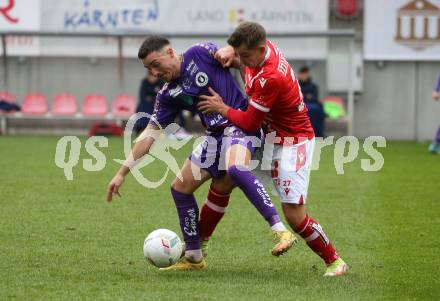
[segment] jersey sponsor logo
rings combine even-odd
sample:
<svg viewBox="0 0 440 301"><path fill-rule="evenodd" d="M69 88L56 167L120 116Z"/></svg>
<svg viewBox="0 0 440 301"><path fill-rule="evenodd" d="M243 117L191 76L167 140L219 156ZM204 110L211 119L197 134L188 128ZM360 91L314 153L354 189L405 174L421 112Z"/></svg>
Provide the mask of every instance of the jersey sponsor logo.
<svg viewBox="0 0 440 301"><path fill-rule="evenodd" d="M290 188L286 187L285 189L284 187L284 191L286 195L287 197L290 191Z"/></svg>
<svg viewBox="0 0 440 301"><path fill-rule="evenodd" d="M258 188L257 189L257 193L262 197L264 204L268 206L269 207L274 207L274 206L270 199L269 195L265 189L264 185L261 184L257 178L256 180L255 178L254 183Z"/></svg>
<svg viewBox="0 0 440 301"><path fill-rule="evenodd" d="M191 60L189 64L187 65L186 70L187 71L189 71L192 67L196 65L194 61L195 60Z"/></svg>
<svg viewBox="0 0 440 301"><path fill-rule="evenodd" d="M195 60L191 60L189 64L187 65L186 70L188 73L189 71L191 76L195 74L199 69L197 65L194 61Z"/></svg>
<svg viewBox="0 0 440 301"><path fill-rule="evenodd" d="M199 69L197 65L195 63L190 72L190 74L191 76L195 74Z"/></svg>
<svg viewBox="0 0 440 301"><path fill-rule="evenodd" d="M207 123L209 123L210 126L213 126L221 121L223 117L221 117L223 116L219 114L215 114L213 115L209 115L209 118L207 115L206 119Z"/></svg>
<svg viewBox="0 0 440 301"><path fill-rule="evenodd" d="M202 72L197 73L195 80L197 85L197 86L202 87L206 86L208 83L209 79L206 73Z"/></svg>
<svg viewBox="0 0 440 301"><path fill-rule="evenodd" d="M186 215L184 219L184 225L183 229L186 235L187 234L189 236L195 236L198 234L197 231L197 218L198 218L195 212L195 209L192 208L187 210Z"/></svg>
<svg viewBox="0 0 440 301"><path fill-rule="evenodd" d="M267 80L264 78L260 78L259 80L261 88L263 88Z"/></svg>

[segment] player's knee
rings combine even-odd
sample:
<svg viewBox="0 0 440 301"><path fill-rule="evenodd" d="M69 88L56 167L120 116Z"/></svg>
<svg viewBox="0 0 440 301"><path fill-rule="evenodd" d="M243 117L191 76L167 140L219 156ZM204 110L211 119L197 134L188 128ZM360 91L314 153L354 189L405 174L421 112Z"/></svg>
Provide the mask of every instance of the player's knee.
<svg viewBox="0 0 440 301"><path fill-rule="evenodd" d="M198 187L197 183L196 183L190 179L184 179L186 178L179 179L179 177L176 177L173 181L171 185L171 188L178 192L185 194L193 194L194 192Z"/></svg>
<svg viewBox="0 0 440 301"><path fill-rule="evenodd" d="M231 193L234 187L234 183L232 181L230 177L226 176L220 179L213 180L211 186L214 190L220 194L224 195L229 194Z"/></svg>
<svg viewBox="0 0 440 301"><path fill-rule="evenodd" d="M239 144L235 144L229 149L228 154L228 159L226 163L227 167L229 168L235 165L236 166L241 166L244 168L249 165L249 162L251 155L250 151L245 147Z"/></svg>
<svg viewBox="0 0 440 301"><path fill-rule="evenodd" d="M178 178L176 177L171 184L171 188L176 191L183 193L188 193L186 192L185 191L185 186L183 182Z"/></svg>

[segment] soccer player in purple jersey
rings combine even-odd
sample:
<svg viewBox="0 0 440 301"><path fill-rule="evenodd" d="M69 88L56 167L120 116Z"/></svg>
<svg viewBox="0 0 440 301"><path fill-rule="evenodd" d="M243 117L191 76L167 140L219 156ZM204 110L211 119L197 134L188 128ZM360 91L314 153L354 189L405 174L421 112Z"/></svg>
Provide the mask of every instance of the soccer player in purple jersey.
<svg viewBox="0 0 440 301"><path fill-rule="evenodd" d="M200 242L201 238L199 226L199 210L193 192L211 177L212 180L210 194L222 198L228 197L234 187L238 186L269 224L276 237L276 244L272 250L272 254L277 256L288 250L296 242L296 238L282 223L276 210L263 186L249 170L250 159L255 149L249 139L250 136L260 137L260 130L255 133L247 133L231 124L227 119L218 114L204 114L198 113L206 129L206 140L197 147L185 162L181 170L181 177L174 180L171 187L171 193L175 202L186 247L185 256L176 264L165 270L193 270L204 269L207 265L203 257ZM246 110L247 102L246 98L238 88L231 74L213 58L217 48L215 44L207 43L194 45L181 55L176 54L167 39L157 36L151 36L144 41L139 50L138 57L151 73L166 82L156 98L155 110L149 124L134 147L130 155L109 184L107 194L108 202L115 195L119 195L119 190L134 161L148 153L155 140L154 133L158 132L159 126L165 127L173 122L179 109L195 109L200 95L208 95L208 88L212 86L228 103L231 108ZM208 200L204 203L214 209L221 210L225 209L212 203ZM225 166L223 171L221 166Z"/></svg>

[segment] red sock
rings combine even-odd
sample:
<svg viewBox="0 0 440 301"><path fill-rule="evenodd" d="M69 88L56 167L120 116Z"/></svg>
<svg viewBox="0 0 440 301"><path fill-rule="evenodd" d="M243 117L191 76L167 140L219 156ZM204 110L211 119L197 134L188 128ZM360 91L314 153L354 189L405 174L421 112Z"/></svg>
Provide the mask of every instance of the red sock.
<svg viewBox="0 0 440 301"><path fill-rule="evenodd" d="M324 260L327 265L333 262L338 258L338 254L327 237L320 224L315 221L307 214L306 217L302 223L294 231L301 236L306 242L309 247L318 255Z"/></svg>
<svg viewBox="0 0 440 301"><path fill-rule="evenodd" d="M201 238L203 240L209 240L217 225L220 221L224 214L229 201L230 194L224 195L219 193L211 186L207 197L201 209L200 216L200 223L199 221Z"/></svg>

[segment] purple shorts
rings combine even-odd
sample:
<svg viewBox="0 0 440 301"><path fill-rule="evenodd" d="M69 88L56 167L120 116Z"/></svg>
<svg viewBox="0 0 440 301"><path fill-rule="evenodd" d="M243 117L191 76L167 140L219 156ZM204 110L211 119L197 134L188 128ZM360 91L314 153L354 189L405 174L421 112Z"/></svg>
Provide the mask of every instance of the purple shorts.
<svg viewBox="0 0 440 301"><path fill-rule="evenodd" d="M255 150L261 146L264 141L260 141L264 138L262 131L260 130L256 133L250 134L233 125L230 125L223 130L199 138L204 140L195 148L189 157L191 161L202 169L208 171L213 178L222 178L226 173L226 151L231 146L237 144L243 145L250 151L251 155L255 152Z"/></svg>

